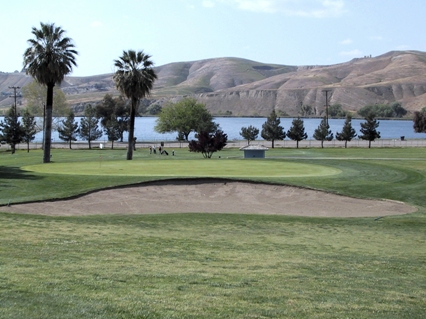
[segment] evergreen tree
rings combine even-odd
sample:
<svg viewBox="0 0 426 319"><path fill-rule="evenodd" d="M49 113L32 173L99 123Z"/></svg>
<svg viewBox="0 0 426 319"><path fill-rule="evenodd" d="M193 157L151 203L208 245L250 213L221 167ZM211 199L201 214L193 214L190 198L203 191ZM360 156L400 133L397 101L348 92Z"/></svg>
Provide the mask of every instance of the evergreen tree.
<svg viewBox="0 0 426 319"><path fill-rule="evenodd" d="M295 119L292 121L292 125L288 131L287 132L287 137L288 137L292 140L298 141L297 142L297 149L299 145L299 141L306 139L307 139L308 135L305 131L304 124L303 120L299 117L300 118Z"/></svg>
<svg viewBox="0 0 426 319"><path fill-rule="evenodd" d="M111 149L113 149L114 141L116 141L120 139L121 137L121 132L120 125L116 119L111 119L104 124L104 131L108 138L108 141L111 141Z"/></svg>
<svg viewBox="0 0 426 319"><path fill-rule="evenodd" d="M27 143L27 152L29 152L29 146L30 142L34 140L37 132L37 124L35 118L30 113L28 109L27 108L24 112L22 119L23 138L23 142Z"/></svg>
<svg viewBox="0 0 426 319"><path fill-rule="evenodd" d="M350 141L357 136L355 129L352 126L351 121L352 119L350 115L347 115L346 118L344 125L341 132L340 133L336 132L336 139L340 141L345 141L345 148L347 148L347 142Z"/></svg>
<svg viewBox="0 0 426 319"><path fill-rule="evenodd" d="M274 148L274 144L275 140L284 140L286 136L284 129L280 124L280 120L277 116L275 110L273 110L267 119L267 120L262 126L261 136L264 140L271 141L272 143L272 148Z"/></svg>
<svg viewBox="0 0 426 319"><path fill-rule="evenodd" d="M377 138L380 138L380 134L381 133L376 130L379 126L379 122L375 119L375 117L374 113L371 113L365 118L366 122L360 124L361 126L360 132L363 134L358 137L364 140L368 140L369 142L369 148L371 148L371 141L373 141Z"/></svg>
<svg viewBox="0 0 426 319"><path fill-rule="evenodd" d="M0 122L1 139L11 146L12 154L16 153L15 152L16 144L23 142L24 132L23 128L18 120L18 116L15 112L15 107L12 106L5 117L4 116L4 121Z"/></svg>
<svg viewBox="0 0 426 319"><path fill-rule="evenodd" d="M249 146L250 142L250 141L254 141L258 137L259 131L260 130L251 125L250 126L241 128L240 134L248 143Z"/></svg>
<svg viewBox="0 0 426 319"><path fill-rule="evenodd" d="M87 140L89 144L89 149L91 149L91 141L96 140L102 137L103 133L98 127L99 120L95 117L95 110L90 104L88 105L87 105L84 113L84 117L81 118L80 125L79 135L83 140Z"/></svg>
<svg viewBox="0 0 426 319"><path fill-rule="evenodd" d="M323 148L323 142L326 141L331 141L333 138L333 134L327 121L326 117L324 117L321 121L318 127L314 132L313 137L317 140L321 141L321 148Z"/></svg>
<svg viewBox="0 0 426 319"><path fill-rule="evenodd" d="M72 141L76 141L77 140L77 136L79 132L78 123L74 120L75 118L74 112L70 111L66 119L62 120L60 125L58 128L59 138L64 141L69 142L69 146L70 150L72 148L71 143Z"/></svg>
<svg viewBox="0 0 426 319"><path fill-rule="evenodd" d="M185 141L185 135L184 133L179 131L177 136L176 139L176 140L180 142L180 143Z"/></svg>

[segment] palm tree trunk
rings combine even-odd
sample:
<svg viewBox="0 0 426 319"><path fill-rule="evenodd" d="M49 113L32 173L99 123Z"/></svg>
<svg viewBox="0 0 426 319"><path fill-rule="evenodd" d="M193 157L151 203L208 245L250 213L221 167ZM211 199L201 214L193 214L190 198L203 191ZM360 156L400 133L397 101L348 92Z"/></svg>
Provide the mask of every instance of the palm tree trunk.
<svg viewBox="0 0 426 319"><path fill-rule="evenodd" d="M43 159L43 163L49 163L50 161L51 141L52 121L53 99L53 90L54 84L48 84L47 87L46 110L45 127L44 126L45 131L43 143L43 148L44 152Z"/></svg>
<svg viewBox="0 0 426 319"><path fill-rule="evenodd" d="M133 152L134 134L135 114L137 103L137 99L132 97L131 102L130 114L129 125L128 139L127 156L127 160L132 160Z"/></svg>

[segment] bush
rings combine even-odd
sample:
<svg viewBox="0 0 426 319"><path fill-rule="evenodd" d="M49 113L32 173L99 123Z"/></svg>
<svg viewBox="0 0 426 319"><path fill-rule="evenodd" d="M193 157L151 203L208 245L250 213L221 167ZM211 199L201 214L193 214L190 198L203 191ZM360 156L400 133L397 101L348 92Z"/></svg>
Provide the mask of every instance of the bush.
<svg viewBox="0 0 426 319"><path fill-rule="evenodd" d="M368 105L362 108L358 111L358 114L364 117L366 117L371 113L375 115L376 117L395 118L401 118L405 115L407 114L407 109L403 108L400 102L394 102L390 104L382 104Z"/></svg>

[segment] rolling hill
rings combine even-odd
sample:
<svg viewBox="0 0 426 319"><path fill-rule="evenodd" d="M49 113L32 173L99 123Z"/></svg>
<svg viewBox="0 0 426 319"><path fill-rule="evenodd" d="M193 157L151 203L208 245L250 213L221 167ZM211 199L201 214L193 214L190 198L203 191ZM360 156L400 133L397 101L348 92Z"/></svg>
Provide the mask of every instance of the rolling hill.
<svg viewBox="0 0 426 319"><path fill-rule="evenodd" d="M355 111L368 104L399 102L409 111L419 110L426 105L426 52L412 51L393 51L379 56L354 59L345 63L325 66L293 66L262 63L239 58L219 58L188 62L178 62L156 67L158 77L151 95L145 104L163 104L170 100L175 101L185 96L192 96L206 105L214 115L229 114L236 116L266 116L274 109L280 114L297 115L301 105L311 105L319 115L324 111L325 97L323 90L330 90L330 104L340 103L345 110ZM81 111L86 103L95 103L103 98L106 93L118 94L112 81L112 73L85 77L67 77L61 85L62 90L66 93L69 102L77 111ZM0 73L0 107L9 107L13 101L9 96L12 91L9 86L24 86L33 79L21 72Z"/></svg>

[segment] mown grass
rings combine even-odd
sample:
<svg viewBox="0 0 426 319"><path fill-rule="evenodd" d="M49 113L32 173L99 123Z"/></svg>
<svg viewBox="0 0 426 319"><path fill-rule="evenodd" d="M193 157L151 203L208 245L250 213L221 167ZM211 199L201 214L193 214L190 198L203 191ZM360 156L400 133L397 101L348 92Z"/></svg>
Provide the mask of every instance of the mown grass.
<svg viewBox="0 0 426 319"><path fill-rule="evenodd" d="M0 318L423 318L426 311L426 238L425 197L426 151L422 149L365 149L296 150L278 149L268 151L268 165L283 165L290 163L313 164L340 170L341 174L325 176L245 177L251 179L316 188L351 196L401 200L418 207L419 211L414 214L373 219L369 218L342 219L222 214L198 214L123 216L50 217L0 213ZM142 182L160 177L56 174L24 171L22 167L40 163L41 152L0 153L0 200L4 205L9 197L14 202L69 196L99 188ZM208 163L231 161L239 163L241 170L250 171L255 161L241 159L241 151L230 149L217 154L213 161L201 159L199 155L179 150L176 157L152 156L145 150L135 152L135 162L152 161L161 164L184 160L194 170ZM54 163L113 162L122 161L126 166L125 151L83 151L53 150Z"/></svg>
<svg viewBox="0 0 426 319"><path fill-rule="evenodd" d="M397 217L380 220L347 220L307 219L271 216L235 215L208 215L190 214L159 216L115 216L72 218L50 218L34 216L18 216L2 214L0 218L1 234L0 317L7 318L266 318L420 318L424 316L426 296L425 269L426 256L423 249L425 244L424 220L416 217L410 222Z"/></svg>
<svg viewBox="0 0 426 319"><path fill-rule="evenodd" d="M250 169L244 169L241 160L221 160L215 159L198 161L194 167L194 161L182 159L178 161L132 161L124 164L123 161L59 163L53 163L49 165L42 164L25 166L22 169L41 173L58 174L87 175L102 175L155 176L162 176L171 178L176 177L219 177L223 178L278 177L291 177L332 175L339 174L341 170L338 170L320 165L277 161L252 161L249 166Z"/></svg>
<svg viewBox="0 0 426 319"><path fill-rule="evenodd" d="M184 177L207 176L254 180L315 188L355 197L382 198L402 201L415 205L426 207L426 200L423 195L426 188L425 174L426 170L426 149L421 148L391 149L278 149L268 151L266 160L243 160L241 151L234 149L228 149L215 154L215 158L208 160L202 159L200 154L193 154L184 149L176 149L176 156L164 156L149 154L149 150L143 149L136 151L133 162L125 161L125 150L52 150L54 165L42 165L37 168L46 172L26 171L21 168L40 164L42 156L41 151L32 151L28 153L19 150L15 155L0 152L0 205L11 203L68 197L102 188L141 183L152 180ZM68 175L49 173L59 166L63 173L73 173ZM76 175L75 168L88 170L82 175Z"/></svg>

